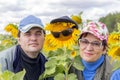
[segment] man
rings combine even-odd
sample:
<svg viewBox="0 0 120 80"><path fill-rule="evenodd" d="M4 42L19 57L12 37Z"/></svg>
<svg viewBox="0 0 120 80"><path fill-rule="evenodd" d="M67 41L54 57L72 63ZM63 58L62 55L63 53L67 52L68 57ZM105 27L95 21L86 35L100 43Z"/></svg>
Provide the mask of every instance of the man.
<svg viewBox="0 0 120 80"><path fill-rule="evenodd" d="M23 70L24 68L26 71L26 73L24 77L24 80L38 80L39 76L44 72L45 68L45 62L47 61L44 55L40 52L43 46L44 41L45 37L45 32L43 28L43 25L40 19L32 15L30 15L21 20L18 28L19 32L18 33L18 45L15 46L4 51L0 53L0 63L2 66L2 71L7 70L11 71L15 73L16 73Z"/></svg>

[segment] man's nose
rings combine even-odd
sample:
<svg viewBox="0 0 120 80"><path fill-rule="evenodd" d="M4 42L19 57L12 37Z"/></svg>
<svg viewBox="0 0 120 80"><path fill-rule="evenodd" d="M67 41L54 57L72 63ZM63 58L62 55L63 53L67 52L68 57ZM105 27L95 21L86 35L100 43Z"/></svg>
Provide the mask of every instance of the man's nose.
<svg viewBox="0 0 120 80"><path fill-rule="evenodd" d="M36 40L37 38L38 37L34 34L32 34L31 37L32 40Z"/></svg>

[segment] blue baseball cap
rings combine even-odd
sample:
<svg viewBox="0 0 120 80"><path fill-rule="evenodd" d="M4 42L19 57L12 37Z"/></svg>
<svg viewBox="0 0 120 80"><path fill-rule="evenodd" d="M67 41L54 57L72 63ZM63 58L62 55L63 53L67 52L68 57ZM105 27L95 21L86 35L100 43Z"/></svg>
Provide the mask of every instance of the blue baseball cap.
<svg viewBox="0 0 120 80"><path fill-rule="evenodd" d="M30 15L26 17L21 20L18 28L21 32L25 33L30 30L30 29L34 27L38 27L43 29L44 27L42 22L41 19L38 18L32 15Z"/></svg>

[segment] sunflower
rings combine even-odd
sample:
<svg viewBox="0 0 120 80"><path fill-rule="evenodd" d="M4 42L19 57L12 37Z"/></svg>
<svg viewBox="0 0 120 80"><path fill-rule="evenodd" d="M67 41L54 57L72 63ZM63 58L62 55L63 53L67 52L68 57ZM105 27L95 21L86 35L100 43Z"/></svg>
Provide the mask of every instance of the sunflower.
<svg viewBox="0 0 120 80"><path fill-rule="evenodd" d="M118 43L119 41L120 43L120 33L114 32L110 34L108 39L108 43L109 45Z"/></svg>
<svg viewBox="0 0 120 80"><path fill-rule="evenodd" d="M120 52L119 54L120 48L120 44L114 44L112 45L111 45L109 50L108 51L108 55L112 57L113 61L114 60L117 59L115 60L120 60Z"/></svg>
<svg viewBox="0 0 120 80"><path fill-rule="evenodd" d="M72 20L73 20L79 24L83 23L82 22L81 16L73 15L71 16Z"/></svg>
<svg viewBox="0 0 120 80"><path fill-rule="evenodd" d="M78 29L74 28L71 27L75 26L76 25L72 23L60 22L56 22L58 23L51 24L47 24L45 27L46 30L50 31L50 33L46 35L45 40L44 49L43 47L44 51L48 51L47 52L51 50L55 50L59 48L65 47L69 49L73 49L71 48L77 44L77 40L79 36L80 32ZM72 28L73 29L72 34L70 34L66 36L64 36L64 35L60 33L59 35L60 36L56 38L56 36L55 38L51 32L61 32L70 28L71 28Z"/></svg>
<svg viewBox="0 0 120 80"><path fill-rule="evenodd" d="M72 51L71 55L73 58L77 55L76 51Z"/></svg>
<svg viewBox="0 0 120 80"><path fill-rule="evenodd" d="M17 25L11 24L11 23L7 25L4 29L6 32L10 32L13 37L16 38L17 38L18 30Z"/></svg>
<svg viewBox="0 0 120 80"><path fill-rule="evenodd" d="M108 55L112 57L112 61L113 60L117 61L116 60L120 61L120 51L119 53L120 49L120 24L118 22L117 28L118 26L118 31L115 31L110 34L108 38L108 47L109 45Z"/></svg>

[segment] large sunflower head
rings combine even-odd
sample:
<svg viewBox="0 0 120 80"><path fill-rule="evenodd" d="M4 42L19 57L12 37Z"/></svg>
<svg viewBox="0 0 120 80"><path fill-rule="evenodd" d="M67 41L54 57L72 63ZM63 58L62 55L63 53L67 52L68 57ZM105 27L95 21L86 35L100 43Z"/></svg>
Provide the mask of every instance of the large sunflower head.
<svg viewBox="0 0 120 80"><path fill-rule="evenodd" d="M56 50L58 48L66 47L70 49L72 49L73 46L77 44L77 40L79 36L80 32L78 29L78 25L76 23L72 23L75 21L72 22L71 18L69 22L69 20L65 18L64 20L62 16L62 20L61 18L57 19L51 21L49 25L48 23L45 27L46 30L49 31L49 34L46 35L45 43L44 48L45 51L54 50Z"/></svg>
<svg viewBox="0 0 120 80"><path fill-rule="evenodd" d="M112 57L112 60L120 60L120 55L119 50L120 52L120 44L114 44L112 45L111 45L108 51L108 55Z"/></svg>
<svg viewBox="0 0 120 80"><path fill-rule="evenodd" d="M114 32L112 33L111 33L108 39L109 50L108 51L108 55L112 57L113 60L119 60L120 62L120 52L119 54L120 48L120 33L118 32Z"/></svg>
<svg viewBox="0 0 120 80"><path fill-rule="evenodd" d="M120 23L117 24L118 30L119 31L115 31L110 34L108 38L108 44L109 46L108 55L112 57L113 60L117 60L120 61L120 51L119 53L120 49Z"/></svg>

